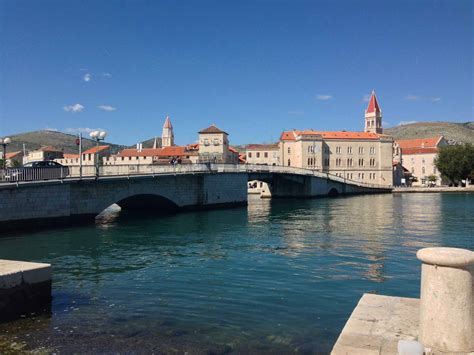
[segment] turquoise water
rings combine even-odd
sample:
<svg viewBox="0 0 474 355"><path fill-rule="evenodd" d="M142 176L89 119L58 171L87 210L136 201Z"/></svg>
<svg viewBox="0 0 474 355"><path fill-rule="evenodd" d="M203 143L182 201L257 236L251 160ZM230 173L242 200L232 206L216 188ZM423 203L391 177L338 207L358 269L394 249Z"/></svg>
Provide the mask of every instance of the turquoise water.
<svg viewBox="0 0 474 355"><path fill-rule="evenodd" d="M27 349L43 348L63 352L104 352L229 353L328 353L354 307L363 293L368 292L399 296L418 297L420 269L415 253L421 247L448 246L474 249L474 194L394 194L311 200L250 200L248 207L223 210L185 213L157 218L122 218L116 213L107 214L94 225L6 235L0 237L0 258L48 262L54 265L53 302L51 315L35 315L12 323L0 325L0 339L14 341Z"/></svg>

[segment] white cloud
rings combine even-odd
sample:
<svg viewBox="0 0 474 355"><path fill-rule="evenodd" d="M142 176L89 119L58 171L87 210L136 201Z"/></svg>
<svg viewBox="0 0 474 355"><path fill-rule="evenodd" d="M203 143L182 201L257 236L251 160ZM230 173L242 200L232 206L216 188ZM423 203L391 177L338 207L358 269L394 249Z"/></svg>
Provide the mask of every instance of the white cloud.
<svg viewBox="0 0 474 355"><path fill-rule="evenodd" d="M65 129L65 132L68 133L75 133L73 134L81 133L85 133L87 134L93 131L100 130L98 131L102 131L104 130L100 128L96 128L82 127L83 128L77 127L79 128L69 128Z"/></svg>
<svg viewBox="0 0 474 355"><path fill-rule="evenodd" d="M113 111L117 110L117 108L109 105L99 105L98 108L105 111Z"/></svg>
<svg viewBox="0 0 474 355"><path fill-rule="evenodd" d="M408 125L413 124L419 122L417 121L400 121L397 125L397 126Z"/></svg>
<svg viewBox="0 0 474 355"><path fill-rule="evenodd" d="M72 112L74 113L83 111L85 107L82 105L78 103L76 103L76 104L64 106L63 109L67 112Z"/></svg>
<svg viewBox="0 0 474 355"><path fill-rule="evenodd" d="M317 100L325 101L333 99L333 96L331 95L323 94L320 94L316 95L316 97Z"/></svg>
<svg viewBox="0 0 474 355"><path fill-rule="evenodd" d="M103 74L102 72L102 76L107 78L111 78L113 76L109 73L107 72L104 72Z"/></svg>
<svg viewBox="0 0 474 355"><path fill-rule="evenodd" d="M287 112L289 115L304 115L304 111L298 110L291 110Z"/></svg>
<svg viewBox="0 0 474 355"><path fill-rule="evenodd" d="M83 76L83 80L86 82L87 82L91 81L92 77L93 76L89 73L87 73Z"/></svg>
<svg viewBox="0 0 474 355"><path fill-rule="evenodd" d="M369 94L367 94L363 96L363 101L365 102L369 102L371 95Z"/></svg>
<svg viewBox="0 0 474 355"><path fill-rule="evenodd" d="M439 97L425 97L414 95L407 95L405 98L405 100L414 101L418 101L420 100L434 102L438 102L442 99Z"/></svg>

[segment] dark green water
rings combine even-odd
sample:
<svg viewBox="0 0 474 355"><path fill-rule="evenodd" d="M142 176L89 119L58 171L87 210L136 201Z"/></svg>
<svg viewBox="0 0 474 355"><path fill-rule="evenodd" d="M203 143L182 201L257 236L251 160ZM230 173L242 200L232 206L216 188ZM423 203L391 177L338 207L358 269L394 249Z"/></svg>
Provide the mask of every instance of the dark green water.
<svg viewBox="0 0 474 355"><path fill-rule="evenodd" d="M419 297L420 265L414 254L420 247L449 246L474 249L474 194L393 194L330 199L272 201L252 199L246 208L187 213L158 218L138 219L122 219L111 213L97 223L79 228L59 229L23 234L2 235L0 239L0 258L46 262L54 265L52 315L38 315L0 326L0 341L16 342L16 348L53 350L61 352L82 352L253 353L328 353L362 293L371 292L398 296Z"/></svg>

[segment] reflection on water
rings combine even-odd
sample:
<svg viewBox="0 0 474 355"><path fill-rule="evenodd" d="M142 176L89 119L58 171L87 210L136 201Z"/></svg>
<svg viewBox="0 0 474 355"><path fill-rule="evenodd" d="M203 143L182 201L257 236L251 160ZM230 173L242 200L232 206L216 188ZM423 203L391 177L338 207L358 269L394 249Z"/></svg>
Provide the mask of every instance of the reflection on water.
<svg viewBox="0 0 474 355"><path fill-rule="evenodd" d="M0 326L0 353L3 340L26 344L27 348L83 352L133 352L139 350L146 352L226 353L231 351L257 353L328 352L361 295L365 292L418 297L420 267L414 253L421 247L443 245L474 249L472 234L474 194L399 194L311 200L270 200L251 197L247 208L188 213L154 218L126 218L114 207L98 218L95 225L0 237L0 258L40 261L52 263L54 268L52 315L38 315Z"/></svg>

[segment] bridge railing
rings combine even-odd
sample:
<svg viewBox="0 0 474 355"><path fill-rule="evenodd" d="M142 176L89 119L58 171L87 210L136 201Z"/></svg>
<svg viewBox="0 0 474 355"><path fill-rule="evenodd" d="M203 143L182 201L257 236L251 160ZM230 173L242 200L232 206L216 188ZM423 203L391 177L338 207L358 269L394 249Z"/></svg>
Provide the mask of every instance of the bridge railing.
<svg viewBox="0 0 474 355"><path fill-rule="evenodd" d="M99 167L98 172L96 167L92 165L83 165L81 170L78 166L72 166L60 168L14 168L0 169L0 182L14 182L67 179L88 178L102 178L120 176L174 174L205 173L268 173L291 174L310 176L317 177L361 187L376 188L387 188L391 186L374 184L352 180L325 172L309 169L285 166L260 165L250 164L227 164L205 163L199 163L197 164L157 165L130 164L118 165L104 165Z"/></svg>

